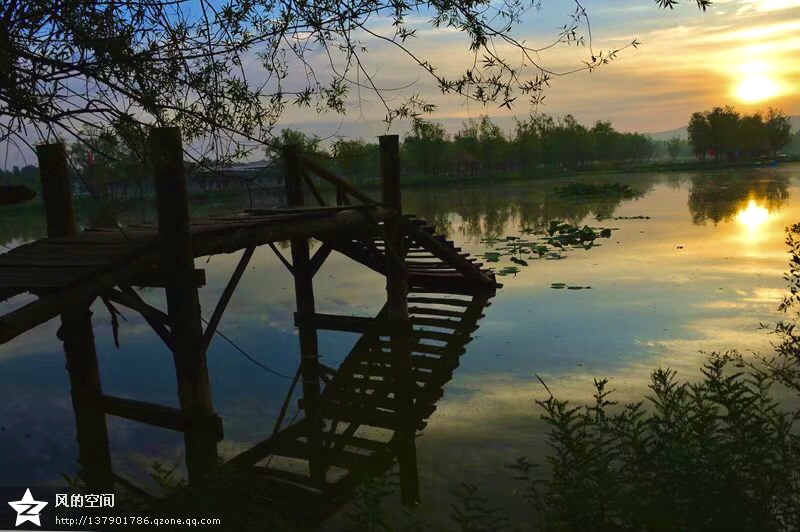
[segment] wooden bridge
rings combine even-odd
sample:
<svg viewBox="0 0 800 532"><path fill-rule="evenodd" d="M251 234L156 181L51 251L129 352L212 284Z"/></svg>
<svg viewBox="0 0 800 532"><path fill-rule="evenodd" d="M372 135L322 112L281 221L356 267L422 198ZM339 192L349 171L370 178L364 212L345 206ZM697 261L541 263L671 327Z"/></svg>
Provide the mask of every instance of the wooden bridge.
<svg viewBox="0 0 800 532"><path fill-rule="evenodd" d="M301 361L298 377L303 387L303 420L281 429L281 418L272 437L230 461L229 468L259 468L266 485L288 484L321 500L318 518L323 519L353 495L361 471L384 472L394 460L415 463L414 435L432 412L497 284L492 274L423 221L401 213L398 136L380 137L382 197L378 202L289 145L283 157L288 208L244 212L239 215L190 220L180 136L176 129L158 128L152 131L149 146L155 177L158 225L78 230L74 215L66 156L62 144L38 146L48 237L0 255L0 300L8 300L12 310L0 317L0 345L59 315L78 433L81 477L96 492L125 481L111 472L106 415L119 416L183 433L190 483L200 482L218 467L217 442L222 439L222 422L214 412L205 353L256 247L270 246L295 279ZM99 298L109 307L123 305L139 313L174 354L180 409L102 394L89 307ZM387 277L387 304L375 319L323 315L315 311L313 277L334 250ZM200 311L198 288L204 284L204 271L195 269L194 258L241 251L242 256L205 327ZM318 362L317 329L350 330L364 335L339 369L325 368ZM134 287L164 287L168 308L161 310L142 301ZM284 458L306 460L308 477L277 467ZM311 174L336 188L336 205L327 205ZM401 475L404 501L415 501L416 465L412 477ZM360 433L365 428L388 430L387 438L375 440ZM292 257L286 258L273 243L290 240ZM35 299L14 306L14 297L26 292ZM311 237L323 243L312 257L308 248ZM339 477L332 478L331 467L339 468ZM259 466L266 459L275 466ZM312 197L318 205L305 204Z"/></svg>

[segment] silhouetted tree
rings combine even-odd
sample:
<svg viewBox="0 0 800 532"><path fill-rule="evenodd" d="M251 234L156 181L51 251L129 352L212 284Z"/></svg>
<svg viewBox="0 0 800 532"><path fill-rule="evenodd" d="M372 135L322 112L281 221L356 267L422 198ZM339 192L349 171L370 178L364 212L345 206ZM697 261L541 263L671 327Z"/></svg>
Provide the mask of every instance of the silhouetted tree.
<svg viewBox="0 0 800 532"><path fill-rule="evenodd" d="M405 138L403 142L403 154L414 168L425 175L433 175L443 162L449 139L442 124L421 120L415 120L412 126L412 130Z"/></svg>
<svg viewBox="0 0 800 532"><path fill-rule="evenodd" d="M759 112L751 115L740 115L731 106L726 107L716 107L710 111L693 113L688 126L689 138L693 152L699 159L704 160L708 153L712 151L716 162L724 158L730 160L761 155L768 153L773 156L792 139L789 120L781 110L769 109L765 120Z"/></svg>
<svg viewBox="0 0 800 532"><path fill-rule="evenodd" d="M687 129L689 137L689 141L692 147L693 154L699 159L704 161L707 155L711 145L710 136L710 128L705 113L699 112L694 112L691 117Z"/></svg>
<svg viewBox="0 0 800 532"><path fill-rule="evenodd" d="M787 117L782 111L770 108L767 115L766 120L764 124L766 141L773 157L777 151L789 143L791 133L791 129L789 121Z"/></svg>
<svg viewBox="0 0 800 532"><path fill-rule="evenodd" d="M377 144L370 144L361 139L340 139L333 144L333 155L340 170L344 177L349 178L356 182L358 182L365 178L377 175L378 163L379 159L378 148Z"/></svg>

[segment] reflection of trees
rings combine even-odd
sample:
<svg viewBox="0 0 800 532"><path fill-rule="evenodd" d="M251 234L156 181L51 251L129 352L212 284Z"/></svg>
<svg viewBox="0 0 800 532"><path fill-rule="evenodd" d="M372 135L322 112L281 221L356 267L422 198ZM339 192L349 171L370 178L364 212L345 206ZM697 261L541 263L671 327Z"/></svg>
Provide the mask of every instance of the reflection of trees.
<svg viewBox="0 0 800 532"><path fill-rule="evenodd" d="M742 175L720 174L709 176L696 176L691 178L691 188L689 193L688 206L692 216L693 223L699 225L704 224L709 220L715 224L729 220L745 207L751 198L771 212L779 210L789 197L788 187L789 181L788 177L775 175L762 179L755 179L749 176Z"/></svg>
<svg viewBox="0 0 800 532"><path fill-rule="evenodd" d="M460 235L472 238L495 238L504 236L507 224L515 218L522 227L537 227L556 219L576 224L588 217L610 218L624 199L617 197L565 197L554 193L554 188L563 185L564 181L543 181L537 183L505 184L498 186L487 184L466 187L462 185L432 188L411 188L404 191L405 211L416 215L434 225L439 234L454 236L453 220L461 219ZM153 220L152 206L149 201L130 200L104 203L102 208L90 198L78 198L76 208L80 226L113 226L115 221L126 224ZM7 207L0 212L0 222L7 219L9 223L0 223L0 244L6 244L12 240L27 241L44 236L44 219L42 206L36 202L19 206ZM249 205L248 197L227 196L213 201L208 198L194 198L192 217L202 217L210 213L237 212ZM647 193L655 183L662 181L665 176L638 176L625 182L634 190L634 197L640 197Z"/></svg>
<svg viewBox="0 0 800 532"><path fill-rule="evenodd" d="M404 191L405 210L433 223L441 234L452 235L454 216L461 218L461 235L473 238L495 238L505 236L508 222L516 217L521 227L535 227L545 225L551 221L557 219L576 224L588 217L610 218L625 198L619 197L565 197L554 192L554 188L564 182L544 182L536 184L526 184L522 186L506 185L499 187L485 186L465 188L457 187ZM637 182L631 183L634 193L634 198L643 196L650 190L655 182L652 178L637 178Z"/></svg>

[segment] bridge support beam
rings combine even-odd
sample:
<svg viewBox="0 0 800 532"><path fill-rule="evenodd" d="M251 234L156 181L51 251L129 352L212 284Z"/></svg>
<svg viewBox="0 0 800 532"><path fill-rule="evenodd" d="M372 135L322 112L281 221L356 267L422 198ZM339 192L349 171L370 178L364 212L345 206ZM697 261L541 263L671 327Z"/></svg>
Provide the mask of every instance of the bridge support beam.
<svg viewBox="0 0 800 532"><path fill-rule="evenodd" d="M187 187L183 159L182 142L179 128L153 128L148 141L148 148L154 171L159 233L161 241L161 271L168 272L166 294L168 313L170 320L180 408L191 421L184 433L189 481L193 483L201 480L216 467L218 460L216 438L205 421L214 417L211 389L204 346L200 304L195 276Z"/></svg>
<svg viewBox="0 0 800 532"><path fill-rule="evenodd" d="M393 387L397 414L394 442L399 463L401 494L402 504L412 506L419 502L419 482L415 442L416 426L413 387L417 385L412 375L411 353L412 329L408 308L409 279L405 264L407 245L403 229L402 206L400 179L399 139L397 135L379 136L382 198L385 207L393 211L393 215L386 219L384 228L386 267L387 317L389 322Z"/></svg>
<svg viewBox="0 0 800 532"><path fill-rule="evenodd" d="M106 420L101 402L102 391L90 309L91 299L80 303L61 315L61 326L57 335L63 342L76 426L81 477L90 491L109 492L113 484ZM79 230L74 212L69 169L64 144L58 143L36 146L46 218L48 238L73 239L78 236Z"/></svg>
<svg viewBox="0 0 800 532"><path fill-rule="evenodd" d="M312 483L319 487L324 486L326 479L326 469L323 459L323 447L322 436L323 422L320 404L321 400L321 388L319 366L317 329L313 322L315 315L315 302L313 280L315 270L310 257L308 238L296 238L291 240L292 273L294 280L297 312L296 317L300 346L300 371L303 395L302 403L309 431L307 435L309 450L309 470ZM289 145L284 148L283 156L286 194L289 207L301 207L305 203L302 185L304 178L303 164L297 146Z"/></svg>

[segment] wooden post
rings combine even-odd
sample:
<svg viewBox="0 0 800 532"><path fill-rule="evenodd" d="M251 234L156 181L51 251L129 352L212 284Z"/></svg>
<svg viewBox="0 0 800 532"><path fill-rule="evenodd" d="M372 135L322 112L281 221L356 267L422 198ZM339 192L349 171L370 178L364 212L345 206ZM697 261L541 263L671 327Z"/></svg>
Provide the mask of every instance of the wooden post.
<svg viewBox="0 0 800 532"><path fill-rule="evenodd" d="M40 145L36 147L42 187L42 196L45 209L47 229L48 238L74 238L79 234L73 206L71 182L65 149L62 143Z"/></svg>
<svg viewBox="0 0 800 532"><path fill-rule="evenodd" d="M382 201L387 208L395 209L402 215L400 174L399 135L386 135L379 137L380 155L380 166L382 190Z"/></svg>
<svg viewBox="0 0 800 532"><path fill-rule="evenodd" d="M387 317L389 321L390 341L392 356L392 374L397 418L394 442L399 465L402 503L409 506L419 503L419 484L415 443L416 425L413 388L416 384L412 376L411 355L412 327L408 311L409 282L405 266L406 244L402 221L402 203L400 181L399 139L397 135L379 136L382 201L386 207L397 212L396 216L387 219L385 223L387 296Z"/></svg>
<svg viewBox="0 0 800 532"><path fill-rule="evenodd" d="M309 428L308 439L310 478L319 488L325 484L325 469L322 459L322 444L321 433L323 424L320 406L320 385L317 330L313 324L315 305L313 282L314 273L310 258L308 238L291 239L292 272L294 278L297 312L296 317L300 346L300 365L303 394L303 406ZM289 145L284 148L283 155L287 201L289 207L299 207L304 205L304 196L302 188L303 170L297 146Z"/></svg>
<svg viewBox="0 0 800 532"><path fill-rule="evenodd" d="M63 342L66 359L66 366L70 379L71 396L74 409L82 477L90 491L103 492L112 489L112 473L106 421L101 402L102 392L97 355L94 340L90 309L91 301L86 301L61 314L61 326L57 335ZM46 218L48 238L77 238L78 226L75 217L72 199L72 192L64 144L37 145L37 152Z"/></svg>
<svg viewBox="0 0 800 532"><path fill-rule="evenodd" d="M217 465L218 457L215 436L206 428L210 425L206 421L214 416L210 384L205 352L203 348L203 332L199 299L194 276L194 263L188 201L188 193L184 167L181 136L179 128L154 128L149 136L148 147L154 170L159 232L161 243L161 268L168 278L166 292L167 306L174 340L173 351L177 377L178 394L181 408L191 419L196 420L184 434L186 449L186 459L190 483L200 480Z"/></svg>

